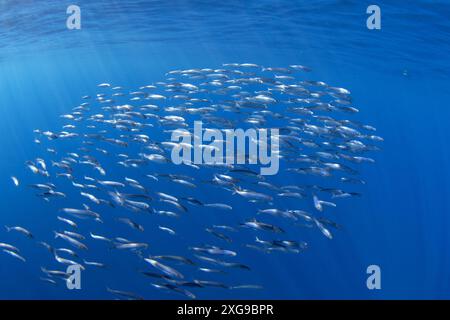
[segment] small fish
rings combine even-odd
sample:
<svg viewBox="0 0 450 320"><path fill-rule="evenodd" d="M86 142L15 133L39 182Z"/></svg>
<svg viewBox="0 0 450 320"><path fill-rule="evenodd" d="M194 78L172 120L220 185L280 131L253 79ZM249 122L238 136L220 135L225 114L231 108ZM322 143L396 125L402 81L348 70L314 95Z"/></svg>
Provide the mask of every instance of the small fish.
<svg viewBox="0 0 450 320"><path fill-rule="evenodd" d="M55 277L59 278L66 279L71 275L67 273L62 271L56 270L49 270L43 267L41 267L41 271L46 274L50 277Z"/></svg>
<svg viewBox="0 0 450 320"><path fill-rule="evenodd" d="M225 210L231 210L233 209L232 206L226 204L218 203L210 203L208 204L204 204L203 206L205 207L218 209Z"/></svg>
<svg viewBox="0 0 450 320"><path fill-rule="evenodd" d="M191 260L187 258L181 256L165 255L164 256L160 255L161 256L151 256L150 258L157 260L167 260L171 261L180 262L184 264L191 265L195 265L195 263Z"/></svg>
<svg viewBox="0 0 450 320"><path fill-rule="evenodd" d="M117 218L117 220L123 223L128 225L134 229L135 229L141 232L144 232L144 227L128 218Z"/></svg>
<svg viewBox="0 0 450 320"><path fill-rule="evenodd" d="M5 226L5 227L7 231L8 232L12 231L16 231L23 234L29 238L34 238L33 234L31 232L24 228L19 226L15 226L11 227Z"/></svg>
<svg viewBox="0 0 450 320"><path fill-rule="evenodd" d="M148 248L148 244L144 243L140 243L128 242L129 243L117 244L116 243L115 248L118 249L144 249Z"/></svg>
<svg viewBox="0 0 450 320"><path fill-rule="evenodd" d="M58 216L57 217L58 220L63 222L75 228L77 228L78 227L76 223L73 221L66 218L65 218Z"/></svg>
<svg viewBox="0 0 450 320"><path fill-rule="evenodd" d="M109 242L113 241L112 240L103 236L98 235L94 234L91 231L90 234L91 238L96 239L94 240L99 240Z"/></svg>
<svg viewBox="0 0 450 320"><path fill-rule="evenodd" d="M165 265L153 259L149 258L145 258L144 260L146 261L154 267L165 274L171 277L182 279L185 277L179 272L173 268Z"/></svg>
<svg viewBox="0 0 450 320"><path fill-rule="evenodd" d="M78 263L74 261L67 259L59 257L56 253L54 256L57 262L62 264L71 266L72 265L80 265L81 269L84 270L84 267L82 266Z"/></svg>
<svg viewBox="0 0 450 320"><path fill-rule="evenodd" d="M112 181L100 181L100 180L96 182L103 186L116 187L122 187L122 189L126 185L120 182Z"/></svg>
<svg viewBox="0 0 450 320"><path fill-rule="evenodd" d="M271 231L277 233L284 233L284 230L277 226L261 222L258 221L254 219L255 220L248 221L241 224L241 225L245 227L254 229L259 230Z"/></svg>
<svg viewBox="0 0 450 320"><path fill-rule="evenodd" d="M55 237L56 238L60 238L66 241L75 247L79 249L86 250L88 249L88 247L79 241L67 235L54 231Z"/></svg>
<svg viewBox="0 0 450 320"><path fill-rule="evenodd" d="M220 239L225 240L227 242L232 242L232 239L229 237L225 235L210 228L206 228L205 230L209 233Z"/></svg>
<svg viewBox="0 0 450 320"><path fill-rule="evenodd" d="M19 252L19 249L12 245L5 243L0 243L0 248L6 249L6 250L10 251Z"/></svg>
<svg viewBox="0 0 450 320"><path fill-rule="evenodd" d="M78 257L77 253L70 249L64 248L58 248L53 251L58 252L63 252L68 254L74 257Z"/></svg>
<svg viewBox="0 0 450 320"><path fill-rule="evenodd" d="M315 221L316 225L322 233L323 235L329 239L332 239L333 237L330 231L326 228L323 225L319 220L315 219L314 218L314 223Z"/></svg>
<svg viewBox="0 0 450 320"><path fill-rule="evenodd" d="M17 187L18 187L20 183L17 177L13 176L11 176L11 178L13 182L13 184Z"/></svg>
<svg viewBox="0 0 450 320"><path fill-rule="evenodd" d="M319 200L317 196L315 194L313 197L314 207L319 211L323 211L323 205L334 207L336 207L336 204L330 202Z"/></svg>
<svg viewBox="0 0 450 320"><path fill-rule="evenodd" d="M214 269L206 268L198 268L198 270L206 273L226 273L222 270Z"/></svg>
<svg viewBox="0 0 450 320"><path fill-rule="evenodd" d="M54 285L57 285L57 282L54 280L53 279L40 277L39 279L44 282Z"/></svg>
<svg viewBox="0 0 450 320"><path fill-rule="evenodd" d="M259 285L238 285L236 286L232 286L229 288L234 289L263 289L263 287Z"/></svg>
<svg viewBox="0 0 450 320"><path fill-rule="evenodd" d="M107 292L108 292L120 297L125 298L128 300L144 300L144 298L134 293L130 292L123 291L107 288Z"/></svg>
<svg viewBox="0 0 450 320"><path fill-rule="evenodd" d="M234 191L234 193L238 194L241 196L250 200L261 201L272 201L273 199L273 197L272 196L257 192L248 190L244 190L235 188Z"/></svg>
<svg viewBox="0 0 450 320"><path fill-rule="evenodd" d="M233 257L237 255L237 252L230 250L224 249L214 246L208 246L206 247L190 247L190 249L194 251L199 252L207 253L213 255L218 255L231 256Z"/></svg>
<svg viewBox="0 0 450 320"><path fill-rule="evenodd" d="M3 249L3 253L4 252L24 262L26 262L26 259L19 254L17 252L6 249Z"/></svg>
<svg viewBox="0 0 450 320"><path fill-rule="evenodd" d="M194 299L197 297L192 293L184 289L180 288L175 285L167 283L163 284L152 284L152 286L158 289L165 289L173 291L177 293L179 293L192 299Z"/></svg>
<svg viewBox="0 0 450 320"><path fill-rule="evenodd" d="M76 239L84 240L85 238L84 236L78 233L70 231L63 231L64 234L73 238L78 238Z"/></svg>
<svg viewBox="0 0 450 320"><path fill-rule="evenodd" d="M93 202L97 204L99 204L102 202L93 195L88 193L82 192L80 194L85 197L92 201Z"/></svg>
<svg viewBox="0 0 450 320"><path fill-rule="evenodd" d="M104 268L107 266L103 263L83 260L83 262L85 265L98 267L100 268Z"/></svg>
<svg viewBox="0 0 450 320"><path fill-rule="evenodd" d="M162 226L158 226L159 229L168 233L172 235L175 235L176 233L175 231L167 227Z"/></svg>

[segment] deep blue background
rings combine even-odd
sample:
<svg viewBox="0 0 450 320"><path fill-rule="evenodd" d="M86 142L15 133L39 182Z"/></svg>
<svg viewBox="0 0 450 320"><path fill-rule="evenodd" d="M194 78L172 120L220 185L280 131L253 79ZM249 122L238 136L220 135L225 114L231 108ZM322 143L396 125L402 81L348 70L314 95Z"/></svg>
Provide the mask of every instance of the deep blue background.
<svg viewBox="0 0 450 320"><path fill-rule="evenodd" d="M241 261L260 266L250 273L236 272L231 278L251 283L262 283L266 289L259 291L208 289L198 292L200 298L275 298L279 299L316 298L450 298L449 219L449 115L449 22L450 4L446 1L377 1L382 10L382 31L369 31L365 25L367 1L269 1L110 1L78 1L82 11L82 30L65 30L65 10L70 1L26 1L20 6L5 0L0 7L0 225L22 225L31 229L39 239L49 240L56 226L55 215L58 204L46 205L25 188L14 188L9 177L15 174L26 185L29 175L24 168L24 160L36 158L37 149L33 142L32 129L58 128L61 124L59 116L79 104L83 95L96 93L98 83L109 82L131 88L161 80L167 71L180 68L211 67L216 68L227 62L252 62L267 66L307 65L312 68L311 78L349 89L360 112L355 119L374 125L385 139L381 151L375 155L376 164L364 167L362 173L368 185L363 188L364 197L341 203L335 212L337 221L345 227L331 241L319 235L309 237L311 248L301 255L274 254L264 255L246 249ZM0 242L15 243L29 260L26 264L0 253L0 298L53 298L112 298L105 290L106 286L141 293L147 298L175 298L179 297L150 288L149 281L139 275L110 269L85 273L82 291L68 292L63 286L53 287L39 281L39 267L49 260L44 250L26 238L0 231ZM113 257L99 245L92 244L89 258L117 263L118 269L131 270L144 267L127 265L127 255ZM382 268L382 291L369 291L366 287L366 266L376 264ZM178 225L188 236L196 220L213 219L204 212L193 216L189 226ZM163 235L151 246L162 254L170 238ZM105 234L116 230L102 229Z"/></svg>

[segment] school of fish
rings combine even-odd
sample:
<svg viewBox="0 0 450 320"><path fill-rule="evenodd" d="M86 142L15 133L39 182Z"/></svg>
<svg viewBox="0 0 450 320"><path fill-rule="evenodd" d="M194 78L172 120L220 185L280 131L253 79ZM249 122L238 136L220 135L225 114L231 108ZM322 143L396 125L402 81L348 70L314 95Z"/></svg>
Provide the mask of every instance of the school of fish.
<svg viewBox="0 0 450 320"><path fill-rule="evenodd" d="M58 230L48 230L48 239L37 239L29 228L22 226L6 226L5 232L17 233L41 244L36 249L48 253L48 264L39 266L42 272L40 280L51 285L64 284L70 276L66 271L67 266L80 265L83 271L114 267L96 259L88 251L92 243L100 241L112 256L117 252L125 252L143 278L149 280L149 290L162 290L194 299L203 288L242 289L263 289L264 283L236 283L226 275L229 270L250 271L258 266L240 261L240 250L255 250L264 254L279 252L297 254L307 249L310 244L300 239L301 233L287 233L285 226L305 228L331 239L339 226L329 215L339 204L340 199L357 197L362 194L353 190L366 182L358 175L361 164L376 162L367 154L380 150L381 137L375 134L376 128L348 118L360 111L353 105L350 91L319 81L306 80L311 71L307 66L265 67L250 63L228 63L217 69L208 68L169 71L164 81L152 83L133 90L107 83L99 84L96 93L85 95L71 112L60 116L62 128L57 130L34 130L35 140L43 152L25 163L31 182L24 183L15 176L11 177L13 186L23 188L48 202L56 203L60 209L53 213ZM232 129L237 128L279 128L280 174L288 174L295 183L284 184L275 176L264 176L259 173L258 165L213 163L184 163L176 166L171 160L171 149L180 143L171 141L171 134L179 129L193 130L193 121L202 121L204 128ZM177 219L211 242L192 243L187 235L180 234L171 223ZM135 293L123 288L106 287L104 291L119 299L145 299L145 292ZM16 245L0 241L0 250L23 263L28 263L27 258ZM113 224L129 228L137 239L97 231ZM168 237L185 249L181 252L162 252L159 243ZM215 220L213 224L199 228L201 217L195 217L200 210ZM234 237L238 233L248 233L247 242L236 244ZM236 201L245 201L245 206L236 207Z"/></svg>

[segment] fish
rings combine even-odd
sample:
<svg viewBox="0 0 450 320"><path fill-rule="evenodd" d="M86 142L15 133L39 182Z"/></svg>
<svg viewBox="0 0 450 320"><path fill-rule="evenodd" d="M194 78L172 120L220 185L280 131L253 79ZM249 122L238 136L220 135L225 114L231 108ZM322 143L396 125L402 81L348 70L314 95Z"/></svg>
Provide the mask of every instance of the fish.
<svg viewBox="0 0 450 320"><path fill-rule="evenodd" d="M180 256L166 255L162 255L158 256L153 256L149 257L152 259L159 260L167 260L171 261L180 262L184 264L191 265L195 265L195 264L192 260L185 257Z"/></svg>
<svg viewBox="0 0 450 320"><path fill-rule="evenodd" d="M206 273L226 273L222 270L208 268L198 268L198 270Z"/></svg>
<svg viewBox="0 0 450 320"><path fill-rule="evenodd" d="M162 199L159 201L171 205L183 212L187 212L188 210L185 206L176 201L170 200Z"/></svg>
<svg viewBox="0 0 450 320"><path fill-rule="evenodd" d="M106 288L107 292L128 300L144 300L144 298L132 292L121 291L119 290L111 289L108 287Z"/></svg>
<svg viewBox="0 0 450 320"><path fill-rule="evenodd" d="M203 204L204 207L211 208L219 209L224 210L233 210L232 206L226 204L218 203L206 203L208 204Z"/></svg>
<svg viewBox="0 0 450 320"><path fill-rule="evenodd" d="M277 233L284 233L285 231L279 227L277 226L258 221L256 219L252 219L254 220L247 221L241 224L241 226L252 229L259 230L269 231Z"/></svg>
<svg viewBox="0 0 450 320"><path fill-rule="evenodd" d="M58 220L63 222L75 228L78 228L77 224L73 221L69 219L58 216L57 217Z"/></svg>
<svg viewBox="0 0 450 320"><path fill-rule="evenodd" d="M262 201L266 202L268 201L272 201L273 199L273 197L269 195L262 193L254 191L249 190L237 189L238 188L234 189L234 193L235 193L249 200Z"/></svg>
<svg viewBox="0 0 450 320"><path fill-rule="evenodd" d="M93 195L88 193L82 192L80 194L85 197L92 201L93 202L97 204L99 204L102 202Z"/></svg>
<svg viewBox="0 0 450 320"><path fill-rule="evenodd" d="M40 277L42 278L38 278L42 281L53 285L57 285L57 282L55 280L48 278Z"/></svg>
<svg viewBox="0 0 450 320"><path fill-rule="evenodd" d="M22 262L26 262L26 259L18 253L15 251L10 250L6 249L1 250L11 256L15 257L17 259L21 260Z"/></svg>
<svg viewBox="0 0 450 320"><path fill-rule="evenodd" d="M189 204L197 206L201 206L205 205L199 200L192 197L189 197L185 198L181 198L184 200L188 202Z"/></svg>
<svg viewBox="0 0 450 320"><path fill-rule="evenodd" d="M38 244L39 244L45 248L51 253L53 254L55 251L55 250L51 245L46 242L42 241L38 242Z"/></svg>
<svg viewBox="0 0 450 320"><path fill-rule="evenodd" d="M167 284L152 284L152 286L158 289L165 289L173 291L177 293L179 293L192 299L195 299L196 297L194 294L189 291L186 290L178 287L172 284L165 283Z"/></svg>
<svg viewBox="0 0 450 320"><path fill-rule="evenodd" d="M283 210L276 208L271 208L269 209L259 209L258 212L260 214L267 214L269 215L281 217L295 219L293 220L297 220L297 218L295 215L288 211Z"/></svg>
<svg viewBox="0 0 450 320"><path fill-rule="evenodd" d="M231 287L223 283L215 281L199 280L194 280L194 283L202 287L215 287L219 288L228 289Z"/></svg>
<svg viewBox="0 0 450 320"><path fill-rule="evenodd" d="M59 248L52 250L55 252L63 252L68 254L74 257L78 257L78 254L72 250L71 249L63 248Z"/></svg>
<svg viewBox="0 0 450 320"><path fill-rule="evenodd" d="M106 264L100 262L90 261L83 260L83 263L88 266L92 266L100 268L105 268L106 266Z"/></svg>
<svg viewBox="0 0 450 320"><path fill-rule="evenodd" d="M182 274L173 268L165 265L151 258L145 258L144 260L154 267L155 268L167 275L171 277L182 279L184 278L183 274Z"/></svg>
<svg viewBox="0 0 450 320"><path fill-rule="evenodd" d="M16 247L10 244L6 243L1 243L0 241L0 248L5 249L9 251L19 252L20 250Z"/></svg>
<svg viewBox="0 0 450 320"><path fill-rule="evenodd" d="M207 253L213 255L218 255L231 256L233 257L237 255L237 252L230 250L225 249L215 246L207 246L203 247L190 247L191 250L198 252Z"/></svg>
<svg viewBox="0 0 450 320"><path fill-rule="evenodd" d="M314 206L317 210L322 212L323 211L323 207L324 205L334 207L336 207L336 204L330 202L319 200L317 196L315 195L313 195L313 198Z"/></svg>
<svg viewBox="0 0 450 320"><path fill-rule="evenodd" d="M73 238L78 238L76 239L84 240L85 238L84 236L78 233L70 231L64 230L66 231L63 231L64 234Z"/></svg>
<svg viewBox="0 0 450 320"><path fill-rule="evenodd" d="M114 181L107 181L97 180L97 183L103 186L113 187L117 188L118 187L124 188L125 186L125 184L120 182Z"/></svg>
<svg viewBox="0 0 450 320"><path fill-rule="evenodd" d="M66 241L70 244L79 249L86 250L89 248L84 244L77 240L67 235L54 231L55 237L56 238L60 238Z"/></svg>
<svg viewBox="0 0 450 320"><path fill-rule="evenodd" d="M144 249L148 248L148 244L144 243L128 242L130 243L116 244L115 247L117 249Z"/></svg>
<svg viewBox="0 0 450 320"><path fill-rule="evenodd" d="M28 185L31 187L35 189L36 189L49 192L49 191L54 189L54 187L53 185L45 184L30 184L32 185Z"/></svg>
<svg viewBox="0 0 450 320"><path fill-rule="evenodd" d="M175 235L176 233L173 229L166 227L162 226L158 226L159 229L168 233L171 235Z"/></svg>
<svg viewBox="0 0 450 320"><path fill-rule="evenodd" d="M172 179L172 182L180 184L184 186L192 188L196 188L197 186L195 184L185 180L181 179Z"/></svg>
<svg viewBox="0 0 450 320"><path fill-rule="evenodd" d="M10 176L14 186L27 185L26 189L44 201L39 206L49 205L49 214L57 210L55 222L70 226L69 230L57 231L47 224L38 229L54 233L55 239L37 242L51 253L52 262L67 265L81 261L87 272L101 272L107 265L98 261L87 246L96 241L106 242L106 246L94 245L109 256L108 267L119 259L131 267L123 273L124 278L138 270L141 262L148 263L154 270L137 272L156 280L148 289L161 290L191 298L197 297L185 288L262 289L262 284L236 284L237 272L248 272L261 267L250 259L248 265L234 260L246 255L247 248L256 250L254 254L301 253L311 245L303 240L305 233L314 232L331 240L343 227L327 215L341 210L340 203L362 195L361 186L366 184L363 167L377 165L375 153L382 151L383 138L374 126L357 120L363 109L353 104L350 88L309 78L310 67L295 63L285 66L262 65L251 62L232 62L213 67L168 70L164 79L134 87L117 85L110 78L98 84L93 93L81 95L78 104L56 117L58 127L33 129L33 155L25 163L26 176L18 172ZM236 144L234 154L220 153L229 136L238 134L241 128L249 148L241 151ZM268 157L279 164L278 177L263 174L263 146ZM44 281L53 284L56 278L64 280L70 277L65 271L42 269ZM278 129L266 140L246 134L246 129ZM139 231L133 241L118 235L115 225L119 222L131 227L125 233ZM0 243L0 249L22 261L19 249L11 243ZM144 298L131 292L111 289L106 290L118 298L133 299ZM6 228L32 238L32 234L26 229L17 226ZM161 242L161 231L170 235L170 247ZM230 284L215 279L226 273L230 276ZM175 161L176 150L187 155L180 161ZM75 249L58 248L61 239ZM251 149L251 143L258 143L258 157ZM212 278L205 280L197 279L198 272ZM196 159L195 150L201 151L202 159ZM86 260L86 252L91 252L92 260ZM197 126L200 120L203 126L199 133ZM226 215L216 214L218 210L230 213Z"/></svg>
<svg viewBox="0 0 450 320"><path fill-rule="evenodd" d="M251 270L249 269L251 268L246 265L239 263L232 262L228 262L221 260L208 257L199 255L195 255L197 258L208 263L225 267L235 268L247 270Z"/></svg>
<svg viewBox="0 0 450 320"><path fill-rule="evenodd" d="M144 227L128 218L117 218L117 220L123 223L128 225L134 229L135 229L141 232L144 232Z"/></svg>
<svg viewBox="0 0 450 320"><path fill-rule="evenodd" d="M222 233L216 231L211 228L207 228L204 230L218 238L230 243L232 240L231 238L227 236Z"/></svg>
<svg viewBox="0 0 450 320"><path fill-rule="evenodd" d="M31 232L24 228L19 226L12 226L14 227L5 226L7 232L15 231L20 233L24 235L29 238L34 238L33 234Z"/></svg>
<svg viewBox="0 0 450 320"><path fill-rule="evenodd" d="M263 286L259 285L238 285L234 286L231 286L230 289L263 289Z"/></svg>
<svg viewBox="0 0 450 320"><path fill-rule="evenodd" d="M20 183L17 177L13 176L11 176L11 178L13 182L13 184L17 187L18 187Z"/></svg>
<svg viewBox="0 0 450 320"><path fill-rule="evenodd" d="M47 275L47 276L51 277L55 277L60 278L65 280L71 275L66 272L65 272L58 270L49 270L43 267L41 267L41 271Z"/></svg>
<svg viewBox="0 0 450 320"><path fill-rule="evenodd" d="M113 241L112 240L106 237L99 235L93 234L91 231L90 233L90 237L96 240L104 241L109 242Z"/></svg>
<svg viewBox="0 0 450 320"><path fill-rule="evenodd" d="M324 236L331 240L333 237L330 231L326 228L324 226L319 220L315 219L313 220L320 231L321 231Z"/></svg>
<svg viewBox="0 0 450 320"><path fill-rule="evenodd" d="M85 270L85 268L78 263L72 260L67 259L59 257L56 253L54 256L57 262L62 264L71 266L72 265L80 265L80 268L81 270Z"/></svg>
<svg viewBox="0 0 450 320"><path fill-rule="evenodd" d="M160 197L161 200L169 200L174 202L178 202L179 201L176 197L165 193L159 192L155 193Z"/></svg>
<svg viewBox="0 0 450 320"><path fill-rule="evenodd" d="M91 209L87 206L84 206L84 209L65 208L61 208L60 211L82 219L89 218L100 219L100 214L97 213L90 210Z"/></svg>

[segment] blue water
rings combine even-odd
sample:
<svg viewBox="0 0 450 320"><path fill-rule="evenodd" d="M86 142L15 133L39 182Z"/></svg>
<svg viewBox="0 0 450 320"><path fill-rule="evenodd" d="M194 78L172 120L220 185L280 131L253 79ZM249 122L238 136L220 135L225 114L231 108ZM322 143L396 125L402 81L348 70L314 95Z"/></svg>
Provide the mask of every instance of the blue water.
<svg viewBox="0 0 450 320"><path fill-rule="evenodd" d="M360 173L368 183L360 189L363 197L340 202L332 217L344 228L335 232L333 240L300 228L292 228L291 237L308 240L310 248L301 254L272 253L267 255L234 245L239 252L239 261L252 266L252 272L232 271L222 279L226 282L261 284L264 290L229 290L209 288L194 290L199 298L312 299L385 299L450 298L449 217L450 164L449 122L450 22L450 2L443 1L376 1L382 11L382 30L366 29L366 1L202 1L76 1L81 8L82 30L66 30L66 7L73 1L6 1L0 5L0 185L0 225L21 225L32 230L37 239L52 242L52 231L62 227L54 218L62 202L45 203L25 186L33 181L24 166L25 161L39 155L39 147L33 143L33 129L57 129L63 124L59 116L81 103L81 96L98 93L97 83L108 82L131 88L162 80L166 71L183 68L218 68L225 62L251 62L266 66L306 65L314 69L309 78L349 89L360 112L353 118L377 127L377 133L384 138L381 151L373 155L377 163L364 166ZM47 252L32 240L1 230L0 241L17 245L28 261L23 263L5 254L0 254L0 299L109 299L115 297L105 291L106 287L138 293L149 299L172 299L180 296L150 287L151 280L133 271L144 269L145 265L132 262L129 253L108 252L101 243L90 242L89 258L106 262L111 268L83 272L82 290L68 291L64 285L52 286L40 281L40 266L59 268ZM184 238L175 243L169 235L155 234L146 239L150 243L152 252L160 254L180 250L192 241L211 241L210 235L195 232L197 226L216 221L208 212L193 210L172 225ZM368 290L366 286L366 267L373 264L379 265L382 272L382 290ZM98 232L133 237L135 233L123 226L99 225ZM247 216L245 204L239 199L230 197L233 206L242 206L241 217ZM286 184L301 183L301 176L279 177ZM19 188L14 187L10 179L11 174L22 180ZM231 223L240 221L239 217L220 218ZM151 231L151 222L141 218L141 222ZM220 202L221 193L207 195ZM298 206L293 199L285 205Z"/></svg>

